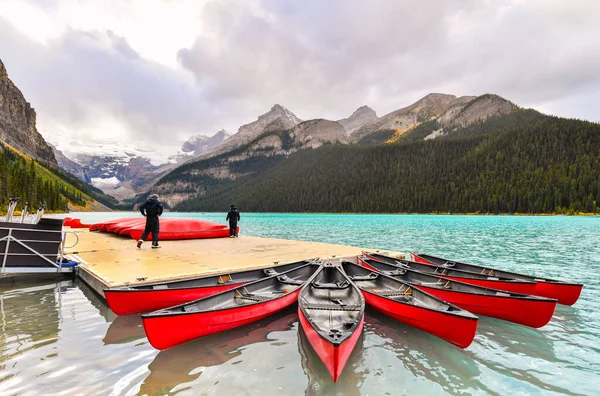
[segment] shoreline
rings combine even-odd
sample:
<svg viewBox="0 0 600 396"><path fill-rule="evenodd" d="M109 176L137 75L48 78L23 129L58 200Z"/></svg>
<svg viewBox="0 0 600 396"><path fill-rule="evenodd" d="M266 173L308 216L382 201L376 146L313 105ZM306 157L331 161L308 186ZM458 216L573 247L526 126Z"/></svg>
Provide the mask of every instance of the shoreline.
<svg viewBox="0 0 600 396"><path fill-rule="evenodd" d="M570 214L554 213L504 213L460 212L254 212L250 211L244 213L277 214L311 214L334 215L440 215L473 216L495 216L548 217L560 216L573 217L600 217L600 213L579 212ZM79 212L75 211L67 212L47 212L45 213L55 215L60 214L64 214L68 215L72 213L121 213L138 212L135 210L113 210L109 211L83 211ZM224 213L227 211L195 211L189 212L167 211L165 209L165 213ZM6 215L6 212L0 212L0 216ZM15 212L15 217L19 212Z"/></svg>

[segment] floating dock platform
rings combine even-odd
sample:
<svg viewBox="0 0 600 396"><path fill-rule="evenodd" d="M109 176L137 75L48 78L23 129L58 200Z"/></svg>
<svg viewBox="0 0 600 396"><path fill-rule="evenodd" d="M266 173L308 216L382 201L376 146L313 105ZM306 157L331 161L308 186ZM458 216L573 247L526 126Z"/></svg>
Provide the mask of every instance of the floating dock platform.
<svg viewBox="0 0 600 396"><path fill-rule="evenodd" d="M221 238L171 241L160 241L161 249L151 249L151 242L145 242L139 250L136 246L136 241L128 237L121 237L108 233L90 232L86 229L71 229L64 227L72 232L67 235L66 246L73 245L77 238L77 244L72 248L66 248L65 255L79 263L78 276L103 297L103 289L121 286L182 279L215 274L230 273L252 269L258 269L313 258L329 259L350 258L360 254L362 250L377 250L364 248L313 242L244 236L237 238ZM404 254L388 251L384 253L400 258L404 258Z"/></svg>

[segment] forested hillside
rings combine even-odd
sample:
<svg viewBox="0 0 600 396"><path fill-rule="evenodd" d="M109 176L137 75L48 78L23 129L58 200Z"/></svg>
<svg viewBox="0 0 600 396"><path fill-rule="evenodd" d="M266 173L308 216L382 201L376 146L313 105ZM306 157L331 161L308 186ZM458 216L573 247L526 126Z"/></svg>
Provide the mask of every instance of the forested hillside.
<svg viewBox="0 0 600 396"><path fill-rule="evenodd" d="M431 140L422 140L437 127L428 122L410 132L394 144L368 146L350 145L333 145L297 152L265 172L251 177L239 178L233 183L210 190L205 194L183 202L174 209L184 211L196 210L201 211L221 210L229 204L237 204L242 211L301 212L356 212L551 213L600 212L600 124L542 115L532 110L519 110L510 114L497 116L462 128L455 128L448 135Z"/></svg>
<svg viewBox="0 0 600 396"><path fill-rule="evenodd" d="M24 202L28 202L32 211L43 205L50 211L66 211L69 207L81 210L92 209L101 210L113 207L117 202L114 198L105 195L99 190L80 181L75 177L59 169L45 166L0 142L0 212L5 212L8 204L8 198L19 198L20 203L18 206L19 210Z"/></svg>

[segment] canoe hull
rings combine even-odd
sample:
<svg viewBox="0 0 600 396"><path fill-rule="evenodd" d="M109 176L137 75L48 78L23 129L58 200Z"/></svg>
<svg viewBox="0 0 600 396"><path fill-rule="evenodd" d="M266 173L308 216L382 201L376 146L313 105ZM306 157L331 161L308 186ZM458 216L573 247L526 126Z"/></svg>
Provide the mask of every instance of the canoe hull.
<svg viewBox="0 0 600 396"><path fill-rule="evenodd" d="M541 282L537 282L535 289L533 294L544 297L557 299L559 304L571 306L579 299L583 286L582 284L559 283Z"/></svg>
<svg viewBox="0 0 600 396"><path fill-rule="evenodd" d="M415 285L417 287L441 299L475 314L492 317L504 320L535 328L541 327L547 324L551 319L556 307L556 300L533 299L484 295L479 295L435 288L425 286Z"/></svg>
<svg viewBox="0 0 600 396"><path fill-rule="evenodd" d="M438 276L452 280L458 281L478 286L517 293L522 294L533 294L536 287L536 283L530 282L510 282L499 280L475 279L462 277L439 275Z"/></svg>
<svg viewBox="0 0 600 396"><path fill-rule="evenodd" d="M288 307L296 301L301 288L281 297L261 303L235 308L205 312L191 312L180 314L150 317L142 317L143 323L147 338L152 346L157 349L162 350L205 336L239 327L253 322L271 315Z"/></svg>
<svg viewBox="0 0 600 396"><path fill-rule="evenodd" d="M299 321L309 342L323 363L335 383L337 382L362 332L364 325L364 314L353 334L340 345L334 345L326 340L317 333L307 319L299 307L298 312Z"/></svg>
<svg viewBox="0 0 600 396"><path fill-rule="evenodd" d="M232 284L213 286L182 289L134 290L104 290L105 297L110 308L116 315L126 315L153 311L189 302L235 288L243 285L244 283Z"/></svg>
<svg viewBox="0 0 600 396"><path fill-rule="evenodd" d="M560 281L555 281L551 279L538 279L533 276L505 271L501 271L493 270L503 277L509 277L517 279L535 280L537 284L529 294L555 299L557 299L559 304L572 306L578 299L583 288L583 284L572 283ZM435 265L435 263L410 251L410 257L415 261L426 264ZM457 263L465 267L464 270L471 271L475 271L480 268L486 268L472 264ZM438 260L446 260L439 258L434 258Z"/></svg>
<svg viewBox="0 0 600 396"><path fill-rule="evenodd" d="M381 297L368 291L362 290L366 302L378 311L399 321L429 333L447 341L461 348L466 348L471 344L475 336L478 320L470 318L465 318L458 316L450 315L416 306L405 304Z"/></svg>
<svg viewBox="0 0 600 396"><path fill-rule="evenodd" d="M229 237L229 228L225 228L221 229L205 231L192 231L188 232L166 231L159 231L159 240L173 240L196 239L221 238L225 237ZM138 240L142 237L143 230L131 229L129 235L134 239ZM150 235L144 240L148 241L152 240L152 236ZM238 231L239 233L239 226Z"/></svg>

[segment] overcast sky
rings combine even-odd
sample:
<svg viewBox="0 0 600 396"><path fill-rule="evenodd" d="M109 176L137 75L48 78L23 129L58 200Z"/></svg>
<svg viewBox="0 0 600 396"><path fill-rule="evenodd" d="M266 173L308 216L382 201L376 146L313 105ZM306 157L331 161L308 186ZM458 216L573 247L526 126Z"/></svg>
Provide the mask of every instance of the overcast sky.
<svg viewBox="0 0 600 396"><path fill-rule="evenodd" d="M600 121L600 1L596 0L468 0L390 1L316 0L101 0L0 0L0 56L11 78L38 112L38 129L49 141L82 141L90 138L139 143L172 152L194 133L211 135L223 127L233 133L278 102L303 119L320 118L339 119L349 116L359 105L369 105L381 115L405 106L433 91L467 96L494 92L518 104L561 116Z"/></svg>

